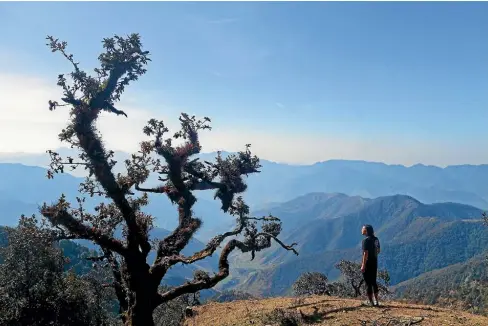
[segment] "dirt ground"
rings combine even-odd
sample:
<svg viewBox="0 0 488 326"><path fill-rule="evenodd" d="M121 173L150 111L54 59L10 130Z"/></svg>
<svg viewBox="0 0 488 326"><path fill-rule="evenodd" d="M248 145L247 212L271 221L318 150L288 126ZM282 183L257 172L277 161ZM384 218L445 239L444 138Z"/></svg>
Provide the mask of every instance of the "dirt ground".
<svg viewBox="0 0 488 326"><path fill-rule="evenodd" d="M433 307L385 301L380 307L368 307L362 304L362 301L327 297L316 296L303 299L291 298L276 298L257 300L238 301L227 303L212 303L194 308L194 316L185 321L185 326L236 326L253 325L257 326L276 325L298 325L291 322L296 320L299 325L308 325L351 326L355 325L362 326L408 326L412 325L427 326L455 326L459 325L468 326L488 326L488 318L471 314L464 312Z"/></svg>

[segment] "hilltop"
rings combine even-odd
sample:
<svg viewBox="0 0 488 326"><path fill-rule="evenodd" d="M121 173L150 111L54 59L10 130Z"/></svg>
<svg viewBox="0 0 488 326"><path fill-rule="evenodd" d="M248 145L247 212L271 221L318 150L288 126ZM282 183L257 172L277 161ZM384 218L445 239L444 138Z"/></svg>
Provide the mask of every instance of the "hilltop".
<svg viewBox="0 0 488 326"><path fill-rule="evenodd" d="M432 326L477 326L488 325L488 318L471 314L464 312L433 307L386 301L380 308L363 306L360 300L345 299L330 297L315 296L299 300L295 298L274 298L259 300L246 300L227 303L211 303L195 308L195 314L193 318L188 318L185 322L184 326L236 326L253 325L257 326L272 325L279 325L280 316L286 316L294 318L299 321L303 321L300 312L312 319L314 325L343 326L352 326L356 325L367 326L404 326L409 325ZM281 325L293 325L292 323L286 324Z"/></svg>

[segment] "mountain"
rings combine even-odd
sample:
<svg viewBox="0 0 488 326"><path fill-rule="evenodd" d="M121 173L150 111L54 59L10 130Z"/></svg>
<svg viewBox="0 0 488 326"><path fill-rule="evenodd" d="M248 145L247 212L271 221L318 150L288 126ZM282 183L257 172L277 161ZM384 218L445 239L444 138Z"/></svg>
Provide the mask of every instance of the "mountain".
<svg viewBox="0 0 488 326"><path fill-rule="evenodd" d="M19 217L23 214L27 215L31 215L38 212L38 204L28 203L15 199L8 199L3 196L3 193L0 192L0 225L15 225L18 221Z"/></svg>
<svg viewBox="0 0 488 326"><path fill-rule="evenodd" d="M399 195L369 199L358 197L350 197L343 194L327 194L313 193L269 209L272 214L283 218L283 232L281 238L286 243L298 242L299 257L275 245L265 252L256 253L256 263L250 263L244 255L236 255L232 256L234 269L232 276L235 280L228 284L239 284L236 288L264 295L280 295L287 292L294 281L305 271L317 271L327 274L332 280L339 275L334 265L342 259L360 260L361 227L365 224L372 224L382 244L382 253L380 259L380 268L388 268L393 285L432 270L468 260L488 248L488 229L483 227L481 219L482 210L467 205L451 203L426 205L409 196Z"/></svg>
<svg viewBox="0 0 488 326"><path fill-rule="evenodd" d="M288 201L311 192L342 193L352 196L359 196L367 198L372 198L402 194L411 196L425 203L457 202L481 208L488 209L488 165L466 165L448 166L444 168L419 164L408 167L401 165L390 165L382 163L342 160L331 160L308 165L291 165L272 162L262 159L262 173L250 175L247 181L249 188L244 197L253 208L266 207L274 203ZM46 167L49 161L47 154L5 154L0 154L0 162L22 163ZM115 159L121 163L130 156L127 152L115 152ZM198 156L202 159L212 161L217 153L203 153ZM209 200L214 195L210 192L202 192L198 197ZM73 155L73 150L62 148L57 150L64 155ZM124 164L119 164L116 170L121 172ZM232 153L222 152L224 157ZM156 182L153 177L150 182Z"/></svg>
<svg viewBox="0 0 488 326"><path fill-rule="evenodd" d="M70 203L76 203L76 197L80 195L78 191L79 185L83 178L73 176L69 174L58 174L51 180L47 179L47 170L40 167L9 163L0 163L0 225L16 225L18 218L21 214L30 215L38 212L38 207L45 202L50 203L56 201L61 194L65 194ZM199 198L194 208L195 214L203 219L203 227L197 232L197 237L207 240L219 233L227 231L234 223L234 218L228 214L222 212L218 201ZM166 196L155 194L149 194L150 202L144 211L156 217L156 225L166 229L174 229L177 225L177 209ZM87 198L86 207L91 208L102 201L100 197Z"/></svg>
<svg viewBox="0 0 488 326"><path fill-rule="evenodd" d="M358 247L361 239L360 230L365 223L372 224L375 228L376 234L385 242L396 243L409 240L409 238L420 239L424 233L412 234L420 230L426 232L431 229L443 226L449 222L464 220L481 220L482 211L472 206L452 203L434 204L424 204L409 196L402 195L388 196L369 199L356 196L352 197L338 193L334 194L312 193L269 209L272 214L279 217L283 223L282 239L289 243L297 242L299 251L305 255L321 252L325 250L337 250ZM264 253L266 263L281 262L291 257L287 252L276 248L272 253L268 252ZM255 212L257 216L265 214L268 210Z"/></svg>
<svg viewBox="0 0 488 326"><path fill-rule="evenodd" d="M263 162L262 174L250 176L248 183L251 189L259 189L259 192L251 190L247 198L250 203L279 202L287 201L299 196L314 192L338 192L353 196L358 196L370 198L400 194L408 195L426 203L449 202L457 202L471 205L482 208L488 208L488 186L484 182L488 181L488 165L472 166L451 166L443 168L433 166L415 165L411 167L359 161L332 160L311 165L299 166L286 165L267 162Z"/></svg>
<svg viewBox="0 0 488 326"><path fill-rule="evenodd" d="M20 164L0 163L0 193L1 197L5 202L13 200L36 205L56 200L63 193L68 196L68 200L74 200L77 195L78 185L83 179L74 177L69 174L64 174L56 175L55 179L51 180L47 179L47 170L43 168L35 166L27 166ZM6 216L2 218L11 218Z"/></svg>

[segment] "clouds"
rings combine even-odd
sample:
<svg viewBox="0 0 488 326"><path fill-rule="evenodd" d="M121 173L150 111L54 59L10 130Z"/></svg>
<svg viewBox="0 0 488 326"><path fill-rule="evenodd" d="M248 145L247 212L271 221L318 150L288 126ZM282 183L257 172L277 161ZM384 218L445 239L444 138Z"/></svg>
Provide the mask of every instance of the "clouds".
<svg viewBox="0 0 488 326"><path fill-rule="evenodd" d="M8 74L0 74L0 98L2 99L0 103L0 138L3 140L0 143L0 152L10 152L22 150L28 152L35 152L42 151L42 146L51 147L59 146L56 135L61 129L66 120L67 115L63 115L63 112L57 111L49 115L48 104L48 100L58 98L59 94L56 88L52 87L42 80L34 77L28 76Z"/></svg>
<svg viewBox="0 0 488 326"><path fill-rule="evenodd" d="M23 75L7 74L0 73L0 124L0 136L2 140L0 144L0 152L43 152L48 149L56 148L62 145L57 136L66 125L69 117L69 112L67 108L61 107L52 112L48 110L48 100L58 100L61 96L60 89L41 78ZM102 133L107 146L115 150L131 151L136 150L138 144L142 139L142 129L148 120L153 117L160 119L164 117L148 110L134 106L133 101L122 102L118 107L126 112L129 118L103 112L97 126Z"/></svg>

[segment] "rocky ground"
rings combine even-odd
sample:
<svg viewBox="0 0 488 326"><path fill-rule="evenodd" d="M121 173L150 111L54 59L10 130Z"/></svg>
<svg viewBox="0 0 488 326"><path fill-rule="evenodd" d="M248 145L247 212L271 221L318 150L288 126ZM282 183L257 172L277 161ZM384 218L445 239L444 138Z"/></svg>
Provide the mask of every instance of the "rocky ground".
<svg viewBox="0 0 488 326"><path fill-rule="evenodd" d="M193 316L186 319L184 326L236 326L253 325L257 326L276 325L289 326L310 324L314 325L351 326L355 325L362 326L409 326L413 325L426 326L454 326L461 325L466 326L471 325L488 326L488 318L470 314L465 312L434 307L388 301L382 303L381 307L369 307L364 305L362 301L329 297L316 296L301 299L293 298L274 298L259 300L248 300L225 303L211 303L195 308Z"/></svg>

